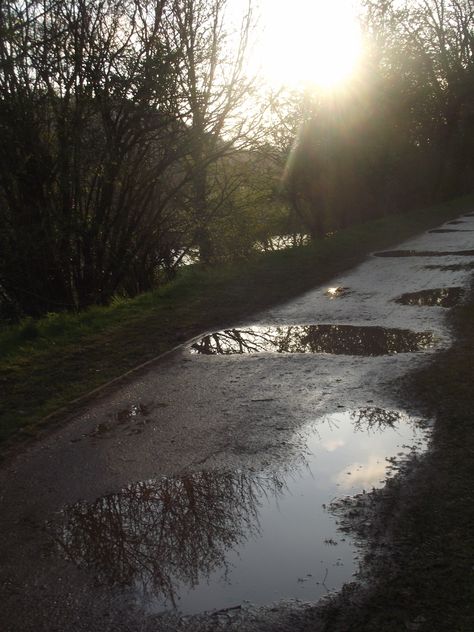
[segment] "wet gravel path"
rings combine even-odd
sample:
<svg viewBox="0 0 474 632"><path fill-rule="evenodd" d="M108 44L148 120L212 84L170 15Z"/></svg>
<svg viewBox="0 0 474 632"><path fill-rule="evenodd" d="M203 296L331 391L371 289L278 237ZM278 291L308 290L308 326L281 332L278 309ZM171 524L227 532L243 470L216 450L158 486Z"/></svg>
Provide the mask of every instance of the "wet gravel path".
<svg viewBox="0 0 474 632"><path fill-rule="evenodd" d="M393 455L405 437L422 442L423 425L403 405L403 396L393 386L402 375L427 361L433 351L449 347L450 333L446 326L446 288L454 288L459 301L471 275L474 217L464 217L453 232L426 233L399 246L400 256L372 257L353 271L282 306L268 310L226 332L209 332L168 356L66 425L4 466L0 474L0 616L6 630L122 630L219 628L234 618L242 630L252 618L273 629L302 604L271 610L271 594L260 598L265 609L256 611L249 604L195 619L160 614L161 606L152 595L174 580L178 597L189 591L189 585L222 569L222 554L240 547L239 538L249 542L249 529L260 528L266 510L269 524L276 524L281 511L268 508L267 498L285 497L282 491L296 477L318 487L320 478L300 476L308 462L308 451L316 455L315 468L327 461L333 465L314 504L319 506L339 492L352 494L376 484L384 476L383 457ZM302 584L293 594L312 603L329 588L339 588L346 577L336 563L352 568L350 543L337 542L317 577L294 570L293 582ZM378 445L376 453L343 453L343 446L356 444L352 431L358 423L374 435L374 429L385 428L383 443L393 427L399 434L394 441ZM144 544L155 543L157 530L167 534L165 556L142 557ZM186 603L189 613L221 606L202 596ZM289 550L270 570L270 575L280 575L297 554ZM257 559L261 549L257 532L251 556L255 561L251 575L268 563ZM331 516L325 514L329 524L319 536L328 551L332 550ZM404 347L402 332L424 342L418 347ZM326 567L334 574L334 585L327 586ZM196 515L206 520L190 519L190 494ZM143 532L152 517L163 519ZM284 533L293 528L290 523L282 523ZM131 534L127 539L116 537L117 532ZM298 486L296 495L310 493ZM211 352L196 353L196 345ZM234 525L245 522L240 534ZM173 568L166 573L164 559ZM369 352L376 342L379 353ZM267 582L264 573L256 584ZM297 521L310 520L300 513ZM117 569L112 576L103 569ZM136 583L145 576L148 584Z"/></svg>

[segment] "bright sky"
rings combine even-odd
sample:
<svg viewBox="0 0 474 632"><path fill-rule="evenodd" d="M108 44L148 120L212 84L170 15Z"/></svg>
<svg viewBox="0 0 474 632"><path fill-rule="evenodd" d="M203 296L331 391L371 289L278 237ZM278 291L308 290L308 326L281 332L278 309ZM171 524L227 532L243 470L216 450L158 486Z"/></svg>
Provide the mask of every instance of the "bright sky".
<svg viewBox="0 0 474 632"><path fill-rule="evenodd" d="M352 0L253 0L259 16L258 39L253 48L253 62L261 71L266 80L274 87L285 85L292 87L313 85L323 89L328 89L343 85L355 70L361 51L361 38L356 16L358 1ZM247 4L246 0L230 0L242 10Z"/></svg>

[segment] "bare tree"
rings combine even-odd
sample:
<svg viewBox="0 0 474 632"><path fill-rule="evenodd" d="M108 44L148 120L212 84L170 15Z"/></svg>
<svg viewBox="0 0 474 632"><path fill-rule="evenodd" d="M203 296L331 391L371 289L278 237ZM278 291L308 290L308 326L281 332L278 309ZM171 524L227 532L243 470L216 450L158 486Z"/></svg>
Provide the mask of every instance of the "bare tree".
<svg viewBox="0 0 474 632"><path fill-rule="evenodd" d="M201 260L206 263L212 260L213 255L209 224L223 208L241 182L236 171L228 168L228 157L238 151L243 152L256 142L260 129L262 112L251 99L255 92L255 79L247 77L245 64L249 38L252 27L252 14L250 1L237 29L232 32L226 12L228 0L173 0L168 7L167 18L167 30L169 51L182 51L182 55L177 58L178 95L181 121L190 129L190 151L187 159L186 168L190 178L190 185L181 201L188 210L194 226L193 239L199 248Z"/></svg>

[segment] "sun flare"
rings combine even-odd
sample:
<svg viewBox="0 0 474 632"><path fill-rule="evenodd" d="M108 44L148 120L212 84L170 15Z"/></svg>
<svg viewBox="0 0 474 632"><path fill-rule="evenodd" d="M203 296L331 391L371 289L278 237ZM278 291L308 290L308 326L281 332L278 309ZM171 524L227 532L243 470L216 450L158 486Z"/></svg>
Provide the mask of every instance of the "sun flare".
<svg viewBox="0 0 474 632"><path fill-rule="evenodd" d="M261 65L263 73L271 83L294 87L300 84L311 84L323 89L330 89L343 84L354 72L362 48L360 28L356 18L354 3L349 0L334 0L330 2L321 0L293 0L290 11L288 2L268 1L261 6L265 27L262 37L261 52Z"/></svg>

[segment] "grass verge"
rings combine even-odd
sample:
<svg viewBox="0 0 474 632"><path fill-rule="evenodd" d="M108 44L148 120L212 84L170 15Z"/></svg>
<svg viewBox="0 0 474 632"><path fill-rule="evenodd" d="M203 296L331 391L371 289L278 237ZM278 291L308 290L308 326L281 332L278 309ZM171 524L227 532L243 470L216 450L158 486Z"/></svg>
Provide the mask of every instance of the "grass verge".
<svg viewBox="0 0 474 632"><path fill-rule="evenodd" d="M79 314L52 314L38 321L27 320L17 326L0 329L0 442L34 436L44 425L43 420L49 414L68 405L72 401L138 365L155 357L200 332L245 318L257 310L286 300L330 279L335 275L354 266L373 250L390 247L406 238L471 209L473 198L465 198L441 205L402 215L391 216L353 227L307 246L284 251L256 255L250 260L209 269L194 266L183 270L173 282L157 290L129 300L118 300L108 307L96 307Z"/></svg>

